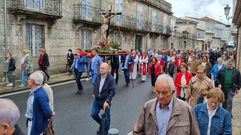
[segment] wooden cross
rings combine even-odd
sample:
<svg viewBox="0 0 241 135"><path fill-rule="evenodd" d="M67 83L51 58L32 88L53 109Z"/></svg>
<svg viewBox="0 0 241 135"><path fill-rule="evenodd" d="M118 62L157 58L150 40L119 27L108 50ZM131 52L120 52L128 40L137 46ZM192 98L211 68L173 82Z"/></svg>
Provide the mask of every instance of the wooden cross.
<svg viewBox="0 0 241 135"><path fill-rule="evenodd" d="M100 14L102 15L103 19L103 24L101 30L103 36L106 36L106 39L109 35L109 29L110 23L111 17L112 19L115 15L119 15L123 14L120 12L114 13L116 12L111 12L112 10L112 4L109 10L105 12L101 12Z"/></svg>

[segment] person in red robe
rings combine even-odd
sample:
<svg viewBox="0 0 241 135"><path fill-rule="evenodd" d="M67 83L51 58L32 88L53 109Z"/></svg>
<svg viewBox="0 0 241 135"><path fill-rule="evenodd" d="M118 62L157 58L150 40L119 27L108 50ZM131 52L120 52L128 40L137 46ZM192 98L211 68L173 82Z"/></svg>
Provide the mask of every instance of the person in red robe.
<svg viewBox="0 0 241 135"><path fill-rule="evenodd" d="M145 51L144 53L143 51L142 55L139 60L140 67L141 79L142 81L146 81L147 70L148 58Z"/></svg>

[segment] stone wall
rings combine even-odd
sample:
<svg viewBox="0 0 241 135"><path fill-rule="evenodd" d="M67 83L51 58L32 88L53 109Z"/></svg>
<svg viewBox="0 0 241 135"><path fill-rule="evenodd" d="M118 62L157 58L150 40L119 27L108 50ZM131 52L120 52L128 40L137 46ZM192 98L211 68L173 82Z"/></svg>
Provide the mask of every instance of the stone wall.
<svg viewBox="0 0 241 135"><path fill-rule="evenodd" d="M74 4L78 4L81 3L81 0L62 0L62 18L54 20L54 23L50 23L47 19L37 19L33 17L26 17L23 15L14 15L8 12L8 39L9 51L11 51L16 59L18 75L20 78L20 60L22 56L22 50L28 48L27 43L27 32L27 28L26 24L42 25L44 30L44 46L49 56L50 63L49 72L54 73L61 72L65 70L67 50L70 49L74 50L81 47L82 40L81 37L81 31L85 30L89 30L91 32L92 38L91 36L92 43L88 48L96 47L97 41L100 37L100 27L96 27L88 26L83 23L73 23L74 13ZM131 48L135 48L135 43L136 35L142 35L142 40L141 49L146 50L150 48L155 48L160 49L165 47L163 46L168 46L167 39L162 37L161 35L155 36L151 39L147 32L125 31L115 28L110 35L116 40L120 41L123 49ZM169 15L159 10L149 6L140 2L134 2L136 7L129 6L129 9L136 10L138 6L142 7L145 20L150 20L151 11L157 12L158 23L162 24L162 20L158 21L164 17ZM4 39L3 28L3 19L0 19L0 45L2 47ZM4 53L4 49L0 47L0 71L1 71L3 67ZM114 6L113 0L103 0L106 1L102 3L103 8L109 7L108 3L112 3ZM0 18L3 18L3 0L0 0ZM38 67L37 63L39 56L33 56L33 60L32 62L35 66L36 70ZM92 4L96 6L100 6L99 0L91 0ZM170 22L169 21L168 17L166 17L166 23ZM123 12L128 14L128 8ZM136 15L136 12L133 12L133 15ZM162 15L158 14L161 12ZM0 76L2 76L1 72L0 73ZM123 3L126 4L124 0Z"/></svg>

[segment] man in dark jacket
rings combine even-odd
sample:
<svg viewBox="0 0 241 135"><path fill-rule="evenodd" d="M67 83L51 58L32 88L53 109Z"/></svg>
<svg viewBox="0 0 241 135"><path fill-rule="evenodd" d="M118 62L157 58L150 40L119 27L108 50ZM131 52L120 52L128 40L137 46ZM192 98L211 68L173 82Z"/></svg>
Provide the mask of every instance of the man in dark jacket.
<svg viewBox="0 0 241 135"><path fill-rule="evenodd" d="M0 135L24 135L22 131L21 130L17 124L16 126L17 121L19 120L20 114L19 110L15 103L12 100L8 99L0 99Z"/></svg>
<svg viewBox="0 0 241 135"><path fill-rule="evenodd" d="M116 87L115 81L113 77L109 72L109 68L110 68L108 64L104 62L100 66L100 73L97 77L96 80L96 84L94 87L94 94L95 98L92 107L91 114L92 118L100 125L101 128L101 119L99 115L100 110L104 110L105 114L105 128L104 126L105 135L107 135L110 125L110 109L111 101L114 95L115 95Z"/></svg>
<svg viewBox="0 0 241 135"><path fill-rule="evenodd" d="M118 78L119 63L119 55L115 54L117 55L112 55L111 58L111 71L112 77L113 75L116 82L116 84L118 84L118 80L119 76Z"/></svg>
<svg viewBox="0 0 241 135"><path fill-rule="evenodd" d="M67 56L67 60L66 69L68 69L69 73L69 76L72 72L71 69L70 69L73 63L74 59L74 54L73 54L71 49L69 49L68 52Z"/></svg>
<svg viewBox="0 0 241 135"><path fill-rule="evenodd" d="M241 78L239 70L233 67L233 60L231 59L230 58L227 62L226 66L225 68L220 70L217 77L216 84L217 85L223 90L225 97L225 102L223 104L223 108L230 112L230 113L232 117L232 110L233 98L236 93L237 95L237 93L241 86Z"/></svg>
<svg viewBox="0 0 241 135"><path fill-rule="evenodd" d="M47 69L49 66L49 59L48 54L47 54L45 49L43 48L42 47L41 51L38 63L39 65L40 70L41 70L46 74L48 81L50 77L48 73L47 74Z"/></svg>

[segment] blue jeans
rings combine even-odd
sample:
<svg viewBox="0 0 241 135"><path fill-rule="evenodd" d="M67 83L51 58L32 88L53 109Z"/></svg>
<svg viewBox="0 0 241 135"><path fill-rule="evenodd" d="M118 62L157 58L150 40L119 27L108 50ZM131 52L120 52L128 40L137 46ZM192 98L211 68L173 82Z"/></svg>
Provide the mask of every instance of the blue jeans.
<svg viewBox="0 0 241 135"><path fill-rule="evenodd" d="M91 73L92 77L92 85L95 86L96 81L95 83L96 79L97 75L99 74L92 71Z"/></svg>
<svg viewBox="0 0 241 135"><path fill-rule="evenodd" d="M223 104L223 108L227 110L230 114L232 117L232 108L233 100L235 93L235 91L231 88L223 88L224 93L225 97L225 102Z"/></svg>
<svg viewBox="0 0 241 135"><path fill-rule="evenodd" d="M28 79L28 76L25 70L22 70L22 77L21 84L24 86L26 86L26 83Z"/></svg>
<svg viewBox="0 0 241 135"><path fill-rule="evenodd" d="M101 119L99 115L100 110L103 108L104 102L107 100L101 100L95 99L92 105L91 116L100 126L101 124ZM106 109L105 111L106 115L105 126L105 134L107 135L108 133L108 132L110 125L110 109Z"/></svg>
<svg viewBox="0 0 241 135"><path fill-rule="evenodd" d="M75 74L75 79L77 84L78 90L79 93L82 89L83 91L83 88L80 80L82 75L82 72L80 72L76 69L74 70Z"/></svg>
<svg viewBox="0 0 241 135"><path fill-rule="evenodd" d="M128 69L124 69L124 75L126 83L126 85L129 85L130 81L130 70Z"/></svg>

